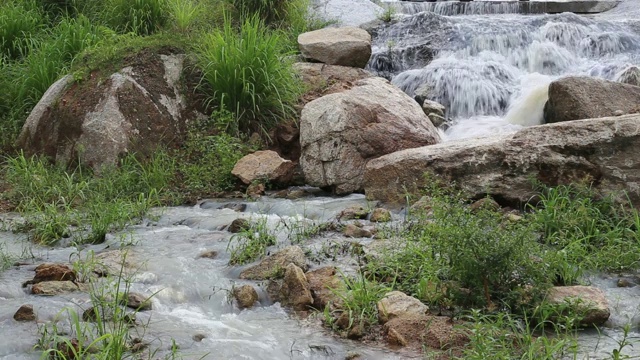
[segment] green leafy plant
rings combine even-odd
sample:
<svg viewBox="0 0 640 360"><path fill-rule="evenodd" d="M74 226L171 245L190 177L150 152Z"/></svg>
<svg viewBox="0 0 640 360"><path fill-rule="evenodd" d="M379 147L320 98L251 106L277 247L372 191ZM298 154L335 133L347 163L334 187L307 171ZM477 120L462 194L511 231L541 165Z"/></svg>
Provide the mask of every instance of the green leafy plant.
<svg viewBox="0 0 640 360"><path fill-rule="evenodd" d="M277 32L268 29L258 17L251 17L242 23L241 28L236 31L230 21L226 21L222 29L204 36L198 50L199 64L203 71L206 87L210 92L209 104L219 110L225 110L234 114L238 122L237 128L246 133L257 130L267 131L281 120L291 117L294 112L293 105L301 91L299 80L295 76L283 50L283 37Z"/></svg>

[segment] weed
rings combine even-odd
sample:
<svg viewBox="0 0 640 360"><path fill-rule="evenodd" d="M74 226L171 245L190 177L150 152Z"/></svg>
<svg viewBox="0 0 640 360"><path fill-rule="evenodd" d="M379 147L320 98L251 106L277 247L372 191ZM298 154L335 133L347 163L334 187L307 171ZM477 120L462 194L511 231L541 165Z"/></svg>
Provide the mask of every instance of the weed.
<svg viewBox="0 0 640 360"><path fill-rule="evenodd" d="M34 37L42 28L44 24L44 16L33 0L25 0L21 2L12 2L12 1L0 3L0 56L4 55L11 59L16 59L27 55L29 51L33 46Z"/></svg>
<svg viewBox="0 0 640 360"><path fill-rule="evenodd" d="M267 131L281 120L291 117L294 112L293 105L301 91L301 87L291 68L290 61L286 60L283 50L284 39L278 32L267 29L259 18L253 17L246 20L237 32L228 20L221 30L205 35L198 49L199 64L202 69L207 86L212 91L208 103L219 110L226 110L234 114L238 122L236 128L245 133L257 130Z"/></svg>
<svg viewBox="0 0 640 360"><path fill-rule="evenodd" d="M131 32L140 35L149 35L158 31L164 27L168 20L167 14L169 13L165 0L108 0L104 7L106 10L104 14L106 22L114 29L121 33L126 33Z"/></svg>
<svg viewBox="0 0 640 360"><path fill-rule="evenodd" d="M354 326L358 326L364 328L377 323L378 315L377 304L388 291L392 290L388 286L368 280L361 274L354 277L348 277L341 273L344 284L344 289L331 289L342 301L343 308L348 320L348 324L337 324L335 320L329 322L346 330L350 329Z"/></svg>
<svg viewBox="0 0 640 360"><path fill-rule="evenodd" d="M266 216L254 221L250 221L250 227L234 235L230 240L227 248L230 252L231 256L229 261L229 265L243 265L257 260L266 255L267 248L276 244L276 236L269 230ZM232 246L235 241L236 245Z"/></svg>

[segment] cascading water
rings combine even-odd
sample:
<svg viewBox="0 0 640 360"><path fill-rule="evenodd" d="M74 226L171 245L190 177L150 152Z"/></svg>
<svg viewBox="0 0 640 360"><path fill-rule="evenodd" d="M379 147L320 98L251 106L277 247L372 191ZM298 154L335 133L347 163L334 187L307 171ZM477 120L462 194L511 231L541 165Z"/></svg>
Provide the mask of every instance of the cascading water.
<svg viewBox="0 0 640 360"><path fill-rule="evenodd" d="M446 107L453 124L446 132L446 139L456 139L515 130L523 126L543 123L543 107L546 102L548 85L552 80L569 75L588 75L613 80L629 66L640 64L640 38L636 24L624 19L624 15L604 20L567 13L555 15L505 15L448 17L428 12L402 16L399 20L376 29L374 36L374 52L368 69L386 77L412 97L418 89L428 94L428 98L441 103Z"/></svg>

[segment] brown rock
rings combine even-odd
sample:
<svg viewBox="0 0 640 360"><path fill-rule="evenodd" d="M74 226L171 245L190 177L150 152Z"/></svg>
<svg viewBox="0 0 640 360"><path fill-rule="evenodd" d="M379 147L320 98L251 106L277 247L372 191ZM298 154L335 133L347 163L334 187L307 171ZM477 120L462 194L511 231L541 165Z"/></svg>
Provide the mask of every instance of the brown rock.
<svg viewBox="0 0 640 360"><path fill-rule="evenodd" d="M209 251L205 251L198 255L198 258L203 258L214 259L218 256L218 252L214 250L207 250Z"/></svg>
<svg viewBox="0 0 640 360"><path fill-rule="evenodd" d="M334 291L342 286L342 282L338 276L336 276L336 268L332 266L314 270L306 273L306 277L309 283L309 288L313 298L313 307L319 310L324 310L326 306L330 304L334 307L339 308L341 307L342 301L339 296L336 295Z"/></svg>
<svg viewBox="0 0 640 360"><path fill-rule="evenodd" d="M45 263L36 267L35 272L36 274L32 282L34 284L45 281L76 281L76 272L72 268L67 265L61 264Z"/></svg>
<svg viewBox="0 0 640 360"><path fill-rule="evenodd" d="M357 238L368 238L372 237L372 233L369 231L359 227L353 224L346 224L343 230L344 235L348 237Z"/></svg>
<svg viewBox="0 0 640 360"><path fill-rule="evenodd" d="M500 209L500 205L494 200L491 198L486 197L476 201L469 206L472 211L476 211L480 209L484 209L488 210L497 211Z"/></svg>
<svg viewBox="0 0 640 360"><path fill-rule="evenodd" d="M372 213L370 219L371 222L388 222L392 220L391 213L389 210L382 208L375 208Z"/></svg>
<svg viewBox="0 0 640 360"><path fill-rule="evenodd" d="M530 127L513 134L451 142L396 152L373 160L368 163L364 181L366 194L369 199L390 203L403 204L407 193L418 193L420 188L426 184L424 174L428 172L438 175L445 182L453 181L470 197L482 197L488 194L505 202L526 203L537 193L530 180L534 179L551 186L591 179L595 181L594 188L604 194L613 194L622 202L627 201L624 190L633 204L640 204L640 157L636 151L640 144L640 115L627 115L620 117L567 122Z"/></svg>
<svg viewBox="0 0 640 360"><path fill-rule="evenodd" d="M290 246L264 259L258 264L246 269L239 274L241 279L259 280L274 279L283 277L285 274L285 270L289 264L293 264L303 269L307 269L305 254L299 246Z"/></svg>
<svg viewBox="0 0 640 360"><path fill-rule="evenodd" d="M232 233L237 233L248 230L252 227L251 226L250 222L246 219L242 218L239 218L232 221L227 230L228 231Z"/></svg>
<svg viewBox="0 0 640 360"><path fill-rule="evenodd" d="M127 300L126 305L127 307L135 309L139 311L152 310L152 303L150 298L142 294L134 292L129 292L127 295Z"/></svg>
<svg viewBox="0 0 640 360"><path fill-rule="evenodd" d="M371 36L365 30L354 27L343 27L341 28L326 28L301 34L298 37L298 42L301 53L305 58L331 65L338 65L352 67L364 68L369 60L372 52L371 47Z"/></svg>
<svg viewBox="0 0 640 360"><path fill-rule="evenodd" d="M614 116L616 111L620 110L626 114L631 113L640 103L640 87L611 81L587 77L566 77L552 82L549 87L549 99L544 109L545 123L553 123L574 120L598 118Z"/></svg>
<svg viewBox="0 0 640 360"><path fill-rule="evenodd" d="M13 318L17 321L25 322L28 321L34 321L36 320L36 316L33 309L33 305L29 304L25 304L20 307L14 315Z"/></svg>
<svg viewBox="0 0 640 360"><path fill-rule="evenodd" d="M430 309L419 300L415 298L398 291L393 291L388 293L377 303L378 315L379 320L383 324L396 317L411 315L423 315Z"/></svg>
<svg viewBox="0 0 640 360"><path fill-rule="evenodd" d="M237 302L239 308L242 309L251 308L258 300L258 295L255 289L250 285L244 285L233 288L233 295Z"/></svg>
<svg viewBox="0 0 640 360"><path fill-rule="evenodd" d="M347 82L352 83L362 79L368 78L373 76L372 74L365 70L358 68L317 63L297 63L293 65L294 70L300 75L304 83L306 83L311 89L323 89L335 82Z"/></svg>
<svg viewBox="0 0 640 360"><path fill-rule="evenodd" d="M265 185L262 183L253 183L248 186L246 191L246 195L251 198L258 198L263 195L265 194L265 189L266 191Z"/></svg>
<svg viewBox="0 0 640 360"><path fill-rule="evenodd" d="M584 314L581 324L587 326L597 326L601 325L607 321L610 315L609 305L604 293L601 289L589 286L561 286L551 288L548 293L546 299L551 304L564 305L569 304L576 312Z"/></svg>
<svg viewBox="0 0 640 360"><path fill-rule="evenodd" d="M450 318L444 317L429 316L424 314L413 314L394 318L384 325L383 330L387 336L387 340L390 344L400 346L410 346L418 348L426 347L432 349L445 350L454 347L460 347L468 342L468 336L463 332L455 328L455 323L451 322Z"/></svg>
<svg viewBox="0 0 640 360"><path fill-rule="evenodd" d="M291 262L286 268L283 283L280 292L280 298L283 305L292 307L296 310L307 310L314 302L309 286L309 283L305 275L303 270Z"/></svg>
<svg viewBox="0 0 640 360"><path fill-rule="evenodd" d="M368 210L361 206L355 206L355 205L342 210L341 213L336 217L340 221L347 220L360 219L364 219L368 216L369 212Z"/></svg>
<svg viewBox="0 0 640 360"><path fill-rule="evenodd" d="M33 294L38 295L50 296L63 294L71 292L78 291L79 289L77 285L70 281L45 281L34 284L31 290Z"/></svg>
<svg viewBox="0 0 640 360"><path fill-rule="evenodd" d="M255 181L267 181L276 183L285 184L289 182L293 176L293 170L295 165L292 161L283 159L275 151L269 150L259 151L252 154L247 155L238 161L232 170L232 174L237 177L245 184L250 184Z"/></svg>
<svg viewBox="0 0 640 360"><path fill-rule="evenodd" d="M344 92L327 95L306 104L302 111L300 123L301 165L306 181L311 185L330 189L339 194L344 194L362 190L365 167L368 162L380 156L404 149L439 143L440 139L439 133L417 103L403 92L382 78L368 78L357 82L353 88Z"/></svg>

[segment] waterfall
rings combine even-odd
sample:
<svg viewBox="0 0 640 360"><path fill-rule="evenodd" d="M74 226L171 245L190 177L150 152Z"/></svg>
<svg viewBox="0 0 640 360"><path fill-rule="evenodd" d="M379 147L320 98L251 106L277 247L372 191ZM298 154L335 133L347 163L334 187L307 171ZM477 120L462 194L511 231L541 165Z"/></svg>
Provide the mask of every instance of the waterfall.
<svg viewBox="0 0 640 360"><path fill-rule="evenodd" d="M421 12L413 15L402 16L399 20L376 29L373 55L367 69L387 78L412 97L419 87L428 93L430 99L442 103L447 109L447 115L455 124L445 132L449 138L460 138L513 130L520 127L538 124L542 121L542 111L547 99L548 84L555 79L571 75L595 76L614 81L619 73L631 65L640 65L640 36L626 21L603 21L568 13L553 15L503 15L451 17L428 12ZM444 3L423 3L422 5L436 6Z"/></svg>

